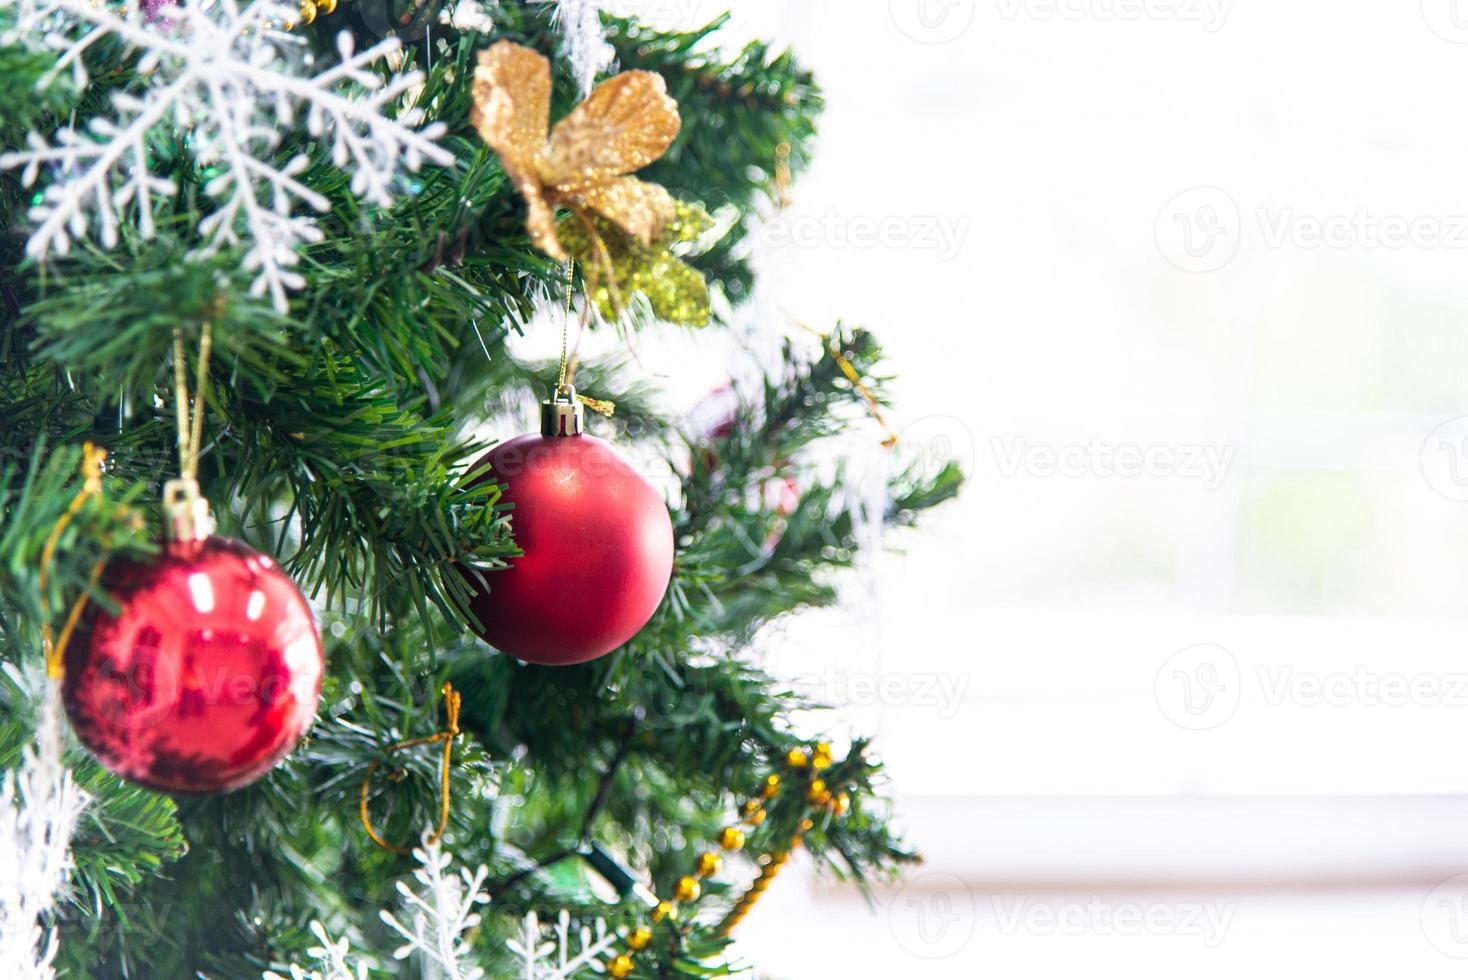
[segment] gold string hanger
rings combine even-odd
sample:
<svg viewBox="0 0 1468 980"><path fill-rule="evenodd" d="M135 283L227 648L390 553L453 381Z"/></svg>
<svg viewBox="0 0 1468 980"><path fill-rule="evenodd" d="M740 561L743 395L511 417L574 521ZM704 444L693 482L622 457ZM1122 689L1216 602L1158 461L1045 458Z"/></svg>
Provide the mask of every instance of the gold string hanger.
<svg viewBox="0 0 1468 980"><path fill-rule="evenodd" d="M188 373L183 329L176 326L173 333L173 353L175 410L179 459L179 477L164 484L164 510L169 522L168 540L187 542L200 540L213 532L213 523L207 502L200 494L197 477L202 444L204 415L206 411L210 356L212 352L212 321L206 318L201 326L192 400L188 388Z"/></svg>
<svg viewBox="0 0 1468 980"><path fill-rule="evenodd" d="M571 348L569 340L569 329L574 310L572 293L574 280L572 263L568 260L565 265L566 278L565 293L565 306L562 324L559 364L555 396L559 398L574 393L574 380L579 362L579 342L585 331L590 307L583 307L579 322L576 348ZM594 398L575 392L575 399L592 411L607 417L612 417L615 411L615 402Z"/></svg>
<svg viewBox="0 0 1468 980"><path fill-rule="evenodd" d="M209 360L212 352L212 322L206 319L202 324L195 376L195 389L191 412L187 380L187 365L182 327L174 327L173 344L176 418L180 459L180 480L196 482L202 435L203 418L205 410Z"/></svg>
<svg viewBox="0 0 1468 980"><path fill-rule="evenodd" d="M430 744L443 743L440 771L440 811L438 824L425 843L434 844L441 840L447 826L450 811L451 773L453 743L460 734L459 722L462 696L448 682L442 686L446 718L446 729L433 735L396 742L385 750L388 755L407 749ZM359 816L365 831L377 845L395 854L408 854L411 848L390 844L377 831L371 821L368 802L373 775L381 768L382 760L373 760L360 787Z"/></svg>
<svg viewBox="0 0 1468 980"><path fill-rule="evenodd" d="M173 358L177 436L180 458L180 478L165 484L164 495L175 535L193 539L195 531L211 529L206 502L198 496L197 473L201 443L209 360L212 349L212 323L206 319L202 325L195 382L195 398L191 413L187 379L187 365L182 327L175 327L173 333ZM102 492L101 472L107 453L88 441L84 446L82 464L83 485L48 536L43 548L38 579L44 621L42 625L43 647L48 676L58 679L63 675L62 654L78 624L91 588L96 586L106 562L105 554L95 562L88 579L88 589L73 602L59 637L52 636L46 592L50 571L60 539L87 501Z"/></svg>

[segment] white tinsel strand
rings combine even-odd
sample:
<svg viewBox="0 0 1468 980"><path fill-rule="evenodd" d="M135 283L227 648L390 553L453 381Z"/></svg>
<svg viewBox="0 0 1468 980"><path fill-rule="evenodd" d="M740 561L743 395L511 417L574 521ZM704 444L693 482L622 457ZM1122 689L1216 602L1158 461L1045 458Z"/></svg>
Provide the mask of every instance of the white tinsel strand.
<svg viewBox="0 0 1468 980"><path fill-rule="evenodd" d="M275 152L301 115L311 135L330 148L332 163L352 173L351 192L371 203L387 206L404 171L416 171L425 160L447 166L453 157L434 142L447 129L441 122L420 128L424 113L415 107L385 116L423 81L419 72L400 73L385 81L369 67L400 47L394 38L357 53L349 32L337 37L338 63L312 75L311 57L301 40L278 28L299 16L296 7L281 0L180 0L164 17L148 23L135 2L120 12L86 0L3 0L16 8L16 23L0 43L24 43L60 55L48 83L65 71L79 89L88 83L82 56L95 42L110 37L141 53L136 69L151 82L144 94L114 93L112 118L97 117L85 132L62 126L51 143L32 132L26 150L0 155L0 168L22 168L22 183L32 186L46 168L54 177L28 215L37 224L26 249L36 259L68 252L73 240L91 236L108 249L118 244L124 214L135 209L137 234L146 240L155 233L155 209L177 190L172 181L151 173L147 138L157 126L182 127L197 165L209 172L204 191L216 204L199 224L204 256L233 245L244 247L244 269L255 273L253 292L270 295L278 310L287 310L287 292L302 287L297 248L323 238L313 219L295 214L298 205L324 212L328 200L300 182L310 160L302 153L278 165Z"/></svg>
<svg viewBox="0 0 1468 980"><path fill-rule="evenodd" d="M482 864L473 874L465 870L453 871L451 857L436 844L425 844L412 852L420 864L414 874L418 888L401 882L397 886L403 901L402 917L389 910L380 911L380 919L406 942L393 953L400 961L417 954L423 962L423 977L453 980L476 980L485 976L482 968L472 965L467 933L481 922L476 908L490 900L482 886L489 872ZM522 980L566 980L603 975L602 962L621 944L622 938L599 919L591 926L573 927L570 914L562 910L553 926L547 931L533 912L520 922L520 935L505 942ZM267 970L262 980L365 980L366 968L360 961L353 967L347 939L333 941L318 921L310 927L322 944L306 951L318 964L310 968L291 966L288 977Z"/></svg>
<svg viewBox="0 0 1468 980"><path fill-rule="evenodd" d="M63 763L59 698L52 683L45 684L35 745L25 748L19 770L6 773L0 784L0 974L10 980L50 980L55 975L53 963L57 952L56 929L49 921L72 868L71 839L88 801Z"/></svg>
<svg viewBox="0 0 1468 980"><path fill-rule="evenodd" d="M559 0L555 14L555 20L561 32L567 58L571 66L573 76L583 99L590 93L597 77L610 67L615 57L615 51L606 38L601 17L604 5L602 0Z"/></svg>
<svg viewBox="0 0 1468 980"><path fill-rule="evenodd" d="M893 449L878 444L881 435L873 425L859 426L853 438L869 440L859 451L854 451L848 460L843 506L850 516L857 552L856 567L859 585L873 593L877 585L877 574L883 555L888 516L892 503L891 483L894 476Z"/></svg>
<svg viewBox="0 0 1468 980"><path fill-rule="evenodd" d="M439 22L461 32L489 33L493 28L493 19L484 5L477 0L457 0L450 6L446 5L440 12L438 18Z"/></svg>
<svg viewBox="0 0 1468 980"><path fill-rule="evenodd" d="M424 962L423 977L449 980L478 980L485 975L483 969L472 964L466 933L479 924L481 917L474 909L490 899L482 887L489 871L483 864L473 873L461 868L456 875L451 870L452 857L439 849L438 843L426 843L412 852L420 865L413 874L420 887L416 890L400 880L398 887L410 924L404 924L392 911L384 910L379 914L384 923L406 941L393 954L396 959L405 959L417 952Z"/></svg>

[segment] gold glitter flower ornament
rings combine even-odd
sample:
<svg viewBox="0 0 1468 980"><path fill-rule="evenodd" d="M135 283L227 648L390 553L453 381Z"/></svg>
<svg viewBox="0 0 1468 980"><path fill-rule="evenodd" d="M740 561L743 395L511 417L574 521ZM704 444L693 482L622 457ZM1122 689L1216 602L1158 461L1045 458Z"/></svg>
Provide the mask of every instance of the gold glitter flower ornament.
<svg viewBox="0 0 1468 980"><path fill-rule="evenodd" d="M588 211L606 219L645 245L651 246L678 212L676 202L663 187L626 176L661 157L681 128L678 110L660 75L645 71L626 71L604 81L550 131L549 124L551 81L549 61L539 52L502 40L480 54L474 82L471 121L485 142L497 152L507 174L528 204L528 230L537 249L563 262L569 257L557 234L555 209L563 206L588 223Z"/></svg>

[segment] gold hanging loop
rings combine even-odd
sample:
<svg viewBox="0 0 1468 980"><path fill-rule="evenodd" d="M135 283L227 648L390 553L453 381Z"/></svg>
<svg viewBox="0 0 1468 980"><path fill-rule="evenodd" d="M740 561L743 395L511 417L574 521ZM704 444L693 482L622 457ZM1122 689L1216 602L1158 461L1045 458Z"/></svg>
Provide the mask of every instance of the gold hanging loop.
<svg viewBox="0 0 1468 980"><path fill-rule="evenodd" d="M440 814L435 830L426 842L433 845L441 839L447 827L450 810L452 747L460 732L459 722L462 696L447 682L442 688L445 703L446 729L433 735L396 742L387 748L386 753L391 754L402 750L429 744L442 743L440 801ZM381 768L381 760L375 760L370 766L360 788L359 815L365 831L377 845L395 854L408 854L411 848L397 846L386 841L373 826L369 811L369 799L372 777Z"/></svg>

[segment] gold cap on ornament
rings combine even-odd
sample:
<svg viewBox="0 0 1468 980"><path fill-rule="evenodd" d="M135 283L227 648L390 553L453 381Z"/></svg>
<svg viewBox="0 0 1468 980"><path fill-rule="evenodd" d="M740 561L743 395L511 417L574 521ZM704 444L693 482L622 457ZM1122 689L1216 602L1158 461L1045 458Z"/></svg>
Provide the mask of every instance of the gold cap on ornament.
<svg viewBox="0 0 1468 980"><path fill-rule="evenodd" d="M168 542L189 543L202 541L212 534L215 526L208 502L200 493L197 482L190 479L169 480L164 484L163 507L166 523L165 528Z"/></svg>
<svg viewBox="0 0 1468 980"><path fill-rule="evenodd" d="M584 410L573 386L565 385L552 390L551 397L541 403L541 432L544 437L578 436L582 433L584 418Z"/></svg>

